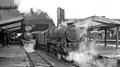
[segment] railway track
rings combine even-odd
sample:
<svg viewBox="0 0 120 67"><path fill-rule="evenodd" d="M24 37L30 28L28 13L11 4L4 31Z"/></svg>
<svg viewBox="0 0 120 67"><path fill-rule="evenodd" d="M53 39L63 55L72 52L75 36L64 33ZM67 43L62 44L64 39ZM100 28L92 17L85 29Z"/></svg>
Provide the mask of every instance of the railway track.
<svg viewBox="0 0 120 67"><path fill-rule="evenodd" d="M80 67L72 61L71 62L64 59L61 59L62 62L71 64L71 67ZM41 48L44 50L45 50L46 53L54 57L56 57L56 59L57 59L56 55L55 55L51 53L46 50L44 49L46 48L40 47Z"/></svg>
<svg viewBox="0 0 120 67"><path fill-rule="evenodd" d="M29 64L29 67L55 67L53 63L42 56L37 52L29 53L26 52L26 56L28 60Z"/></svg>

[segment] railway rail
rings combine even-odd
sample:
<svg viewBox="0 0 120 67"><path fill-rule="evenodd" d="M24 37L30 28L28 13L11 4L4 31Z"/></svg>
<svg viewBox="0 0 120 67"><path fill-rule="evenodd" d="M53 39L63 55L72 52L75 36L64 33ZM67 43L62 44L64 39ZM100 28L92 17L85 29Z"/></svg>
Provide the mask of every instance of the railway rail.
<svg viewBox="0 0 120 67"><path fill-rule="evenodd" d="M50 61L42 56L37 52L30 53L26 52L26 55L29 63L29 67L55 67L55 65Z"/></svg>

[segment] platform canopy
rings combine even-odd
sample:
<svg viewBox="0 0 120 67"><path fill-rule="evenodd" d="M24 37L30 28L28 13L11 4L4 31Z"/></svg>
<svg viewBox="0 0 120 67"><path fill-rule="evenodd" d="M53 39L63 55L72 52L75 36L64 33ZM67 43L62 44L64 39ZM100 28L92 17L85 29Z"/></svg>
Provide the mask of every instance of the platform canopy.
<svg viewBox="0 0 120 67"><path fill-rule="evenodd" d="M7 20L1 20L0 23L0 28L2 28L8 31L18 31L18 29L20 33L21 25L21 24L23 20L23 16L17 16L19 17L15 17Z"/></svg>
<svg viewBox="0 0 120 67"><path fill-rule="evenodd" d="M103 34L103 32L105 36L104 37L105 46L107 46L107 39L108 35L107 37L108 34L106 33L110 33L107 31L113 30L115 34L116 42L116 48L118 48L119 42L119 38L120 24L120 20L118 19L119 20L114 19L110 19L103 16L94 16L90 17L83 19L79 22L77 22L74 24L78 27L83 27L87 29L88 29L89 35L91 31L94 32L100 33Z"/></svg>
<svg viewBox="0 0 120 67"><path fill-rule="evenodd" d="M107 28L105 29L109 28L113 28L118 27L120 26L120 21L119 20L109 19L105 17L97 16L93 16L86 18L81 20L81 21L74 23L77 25L75 26L81 27L92 28L96 29L95 28L103 29Z"/></svg>

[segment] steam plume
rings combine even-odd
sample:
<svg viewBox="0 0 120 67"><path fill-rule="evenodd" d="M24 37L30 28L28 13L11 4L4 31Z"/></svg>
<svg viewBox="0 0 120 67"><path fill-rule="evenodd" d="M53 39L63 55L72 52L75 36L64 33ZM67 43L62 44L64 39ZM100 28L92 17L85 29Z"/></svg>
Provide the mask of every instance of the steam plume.
<svg viewBox="0 0 120 67"><path fill-rule="evenodd" d="M69 61L73 60L75 64L81 67L112 67L112 65L108 64L108 61L110 60L104 60L103 64L99 58L98 59L98 54L95 48L96 41L95 40L90 42L86 41L88 40L87 37L88 39L87 34L87 30L88 26L83 27L81 28L76 26L76 28L79 28L77 34L77 35L84 40L80 41L78 45L79 45L79 48L76 50L69 52L69 56L68 56L65 58ZM87 25L89 25L88 23Z"/></svg>

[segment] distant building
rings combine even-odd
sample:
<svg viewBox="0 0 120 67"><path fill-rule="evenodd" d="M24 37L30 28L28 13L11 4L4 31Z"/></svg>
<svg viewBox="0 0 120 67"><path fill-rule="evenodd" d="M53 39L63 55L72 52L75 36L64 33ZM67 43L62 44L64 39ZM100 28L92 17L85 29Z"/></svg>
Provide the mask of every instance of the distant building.
<svg viewBox="0 0 120 67"><path fill-rule="evenodd" d="M14 16L19 13L17 9L17 6L14 2L14 0L0 0L0 20L5 20L10 19L10 17Z"/></svg>
<svg viewBox="0 0 120 67"><path fill-rule="evenodd" d="M9 31L12 31L20 29L21 23L21 19L22 21L23 17L17 9L17 6L14 2L14 0L0 0L0 27L1 27Z"/></svg>
<svg viewBox="0 0 120 67"><path fill-rule="evenodd" d="M5 9L9 10L8 9L10 10L11 9L17 9L17 5L15 4L14 0L0 0L0 9L3 9L1 10Z"/></svg>
<svg viewBox="0 0 120 67"><path fill-rule="evenodd" d="M13 6L14 4L14 0L0 0L0 5L3 6Z"/></svg>

